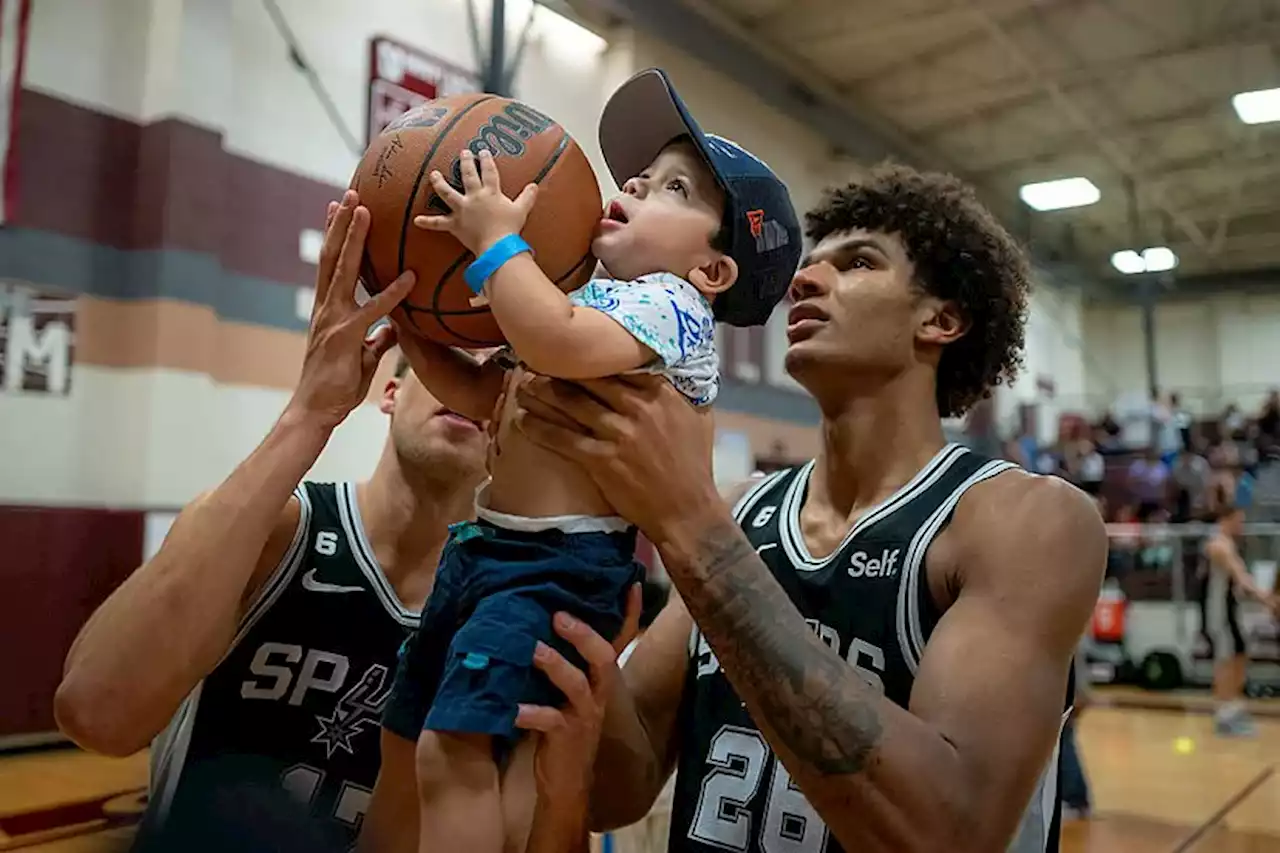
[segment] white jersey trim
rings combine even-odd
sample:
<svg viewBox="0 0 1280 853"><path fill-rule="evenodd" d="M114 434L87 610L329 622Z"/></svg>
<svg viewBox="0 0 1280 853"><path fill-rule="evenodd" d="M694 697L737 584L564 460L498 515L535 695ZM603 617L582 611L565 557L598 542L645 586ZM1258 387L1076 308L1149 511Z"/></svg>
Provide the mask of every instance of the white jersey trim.
<svg viewBox="0 0 1280 853"><path fill-rule="evenodd" d="M181 778L189 748L204 682L203 678L185 699L169 723L153 741L149 790L155 820L162 822L166 817ZM292 495L298 499L300 508L299 519L289 547L263 585L258 596L242 618L230 645L214 669L228 657L256 623L271 607L292 581L303 561L311 525L312 506L305 484L298 484Z"/></svg>
<svg viewBox="0 0 1280 853"><path fill-rule="evenodd" d="M1047 853L1058 795L1058 770L1063 730L1068 714L1064 713L1059 725L1058 738L1020 821L1018 830L1013 840L1006 849L1006 853Z"/></svg>
<svg viewBox="0 0 1280 853"><path fill-rule="evenodd" d="M942 502L916 533L909 546L899 587L897 607L897 633L902 654L913 677L917 672L920 658L924 652L925 641L919 605L919 583L925 556L929 547L944 525L965 493L973 486L1004 472L1019 467L1013 463L1001 460L991 460L956 487L947 499Z"/></svg>
<svg viewBox="0 0 1280 853"><path fill-rule="evenodd" d="M404 627L413 628L420 623L420 613L405 607L391 585L376 558L372 547L367 538L358 507L355 484L349 481L336 485L337 500L340 520L356 563L365 575L377 597L391 617Z"/></svg>
<svg viewBox="0 0 1280 853"><path fill-rule="evenodd" d="M285 555L264 585L258 598L246 613L228 650L227 655L233 650L253 626L271 607L287 587L301 565L309 538L313 509L305 484L299 484L293 494L299 501L300 507L299 521L291 544Z"/></svg>
<svg viewBox="0 0 1280 853"><path fill-rule="evenodd" d="M203 685L203 680L187 697L170 723L153 742L149 788L149 801L154 803L154 817L147 817L160 825L166 818L182 774L190 744Z"/></svg>
<svg viewBox="0 0 1280 853"><path fill-rule="evenodd" d="M914 477L885 500L862 515L849 529L841 542L826 556L820 559L813 557L804 542L800 519L800 512L810 477L817 461L812 459L797 474L784 497L780 511L783 519L780 525L780 539L784 552L797 571L808 572L820 570L831 564L855 537L891 515L937 482L959 457L969 452L964 446L949 442Z"/></svg>
<svg viewBox="0 0 1280 853"><path fill-rule="evenodd" d="M734 505L731 511L734 518L740 525L745 521L747 516L767 491L792 469L781 469L763 477L744 492Z"/></svg>

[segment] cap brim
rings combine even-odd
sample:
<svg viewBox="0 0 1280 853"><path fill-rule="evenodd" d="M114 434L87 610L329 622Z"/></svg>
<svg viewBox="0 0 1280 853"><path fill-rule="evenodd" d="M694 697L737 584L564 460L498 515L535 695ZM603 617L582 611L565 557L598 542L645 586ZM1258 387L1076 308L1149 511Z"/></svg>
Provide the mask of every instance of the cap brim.
<svg viewBox="0 0 1280 853"><path fill-rule="evenodd" d="M599 138L602 154L618 187L643 172L671 140L682 135L690 135L699 151L706 158L702 131L689 115L664 72L655 68L638 73L620 87L611 97L604 108L599 125Z"/></svg>

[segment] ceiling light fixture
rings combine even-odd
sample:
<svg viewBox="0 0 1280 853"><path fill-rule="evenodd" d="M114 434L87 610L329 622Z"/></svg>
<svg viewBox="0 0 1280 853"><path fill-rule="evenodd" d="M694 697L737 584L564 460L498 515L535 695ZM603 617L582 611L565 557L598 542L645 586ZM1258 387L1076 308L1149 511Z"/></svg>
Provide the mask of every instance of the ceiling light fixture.
<svg viewBox="0 0 1280 853"><path fill-rule="evenodd" d="M1038 211L1047 211L1092 205L1101 199L1100 189L1088 179L1083 177L1072 177L1022 185L1019 192L1021 198L1029 206Z"/></svg>
<svg viewBox="0 0 1280 853"><path fill-rule="evenodd" d="M1280 121L1280 88L1244 92L1234 95L1231 103L1242 123L1253 125Z"/></svg>
<svg viewBox="0 0 1280 853"><path fill-rule="evenodd" d="M1169 247L1158 246L1144 249L1141 253L1131 249L1117 251L1111 257L1111 264L1118 271L1127 275L1164 272L1174 269L1178 264L1178 257Z"/></svg>

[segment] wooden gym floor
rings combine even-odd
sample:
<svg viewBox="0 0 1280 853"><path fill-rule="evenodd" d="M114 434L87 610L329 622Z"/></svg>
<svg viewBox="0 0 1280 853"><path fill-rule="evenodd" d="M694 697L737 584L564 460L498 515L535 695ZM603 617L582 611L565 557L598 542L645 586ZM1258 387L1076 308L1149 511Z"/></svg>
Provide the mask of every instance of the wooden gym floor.
<svg viewBox="0 0 1280 853"><path fill-rule="evenodd" d="M1063 853L1280 853L1280 741L1280 718L1269 714L1258 716L1259 737L1248 740L1225 740L1214 737L1210 716L1182 711L1095 706L1080 718L1078 736L1092 790L1095 812L1092 819L1065 825ZM101 759L72 749L55 749L0 758L0 851L21 849L33 853L106 853L124 848L141 807L147 769L145 754L122 760Z"/></svg>

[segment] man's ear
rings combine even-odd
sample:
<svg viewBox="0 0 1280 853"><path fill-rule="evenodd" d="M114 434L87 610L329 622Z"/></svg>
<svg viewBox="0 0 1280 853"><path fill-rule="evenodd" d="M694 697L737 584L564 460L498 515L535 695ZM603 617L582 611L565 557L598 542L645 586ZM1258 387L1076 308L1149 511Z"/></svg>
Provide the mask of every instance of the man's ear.
<svg viewBox="0 0 1280 853"><path fill-rule="evenodd" d="M731 257L717 252L714 257L706 263L690 271L687 278L701 292L708 295L713 295L721 293L729 289L736 282L738 275L738 267L736 261Z"/></svg>
<svg viewBox="0 0 1280 853"><path fill-rule="evenodd" d="M971 327L971 322L964 316L959 307L954 301L928 298L922 301L923 316L916 334L917 339L923 342L941 346L952 343L967 334Z"/></svg>
<svg viewBox="0 0 1280 853"><path fill-rule="evenodd" d="M393 414L401 384L401 379L393 377L387 381L382 394L379 400L379 408L382 413L388 415Z"/></svg>

